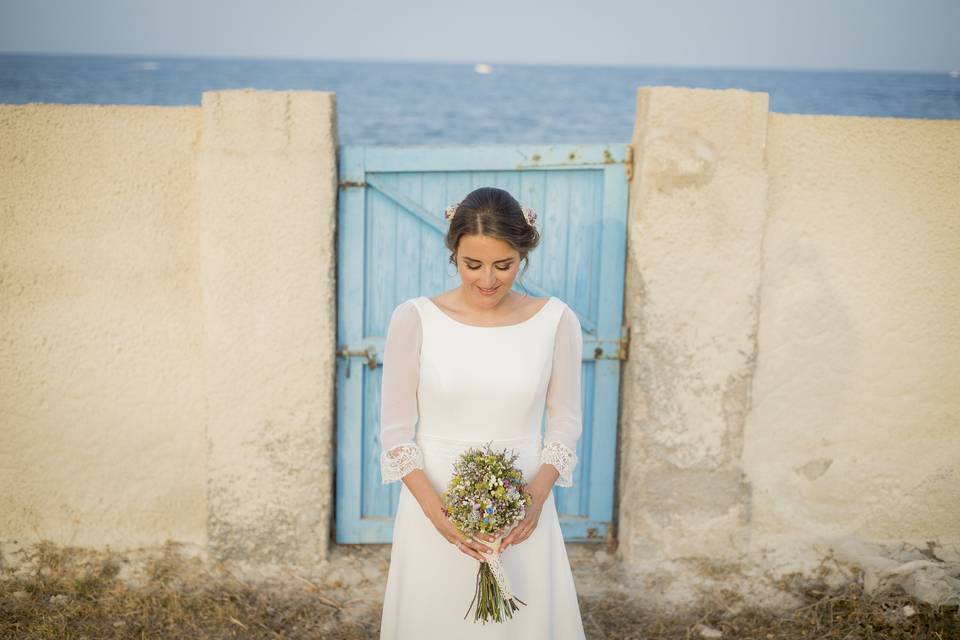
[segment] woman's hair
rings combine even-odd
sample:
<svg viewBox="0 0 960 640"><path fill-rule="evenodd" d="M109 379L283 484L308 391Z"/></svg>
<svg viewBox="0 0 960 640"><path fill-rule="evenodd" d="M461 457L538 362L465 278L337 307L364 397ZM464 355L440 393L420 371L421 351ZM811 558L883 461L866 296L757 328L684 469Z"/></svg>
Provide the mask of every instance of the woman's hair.
<svg viewBox="0 0 960 640"><path fill-rule="evenodd" d="M524 273L529 264L528 255L539 243L540 235L537 229L528 223L518 202L508 191L495 187L482 187L472 191L461 201L449 223L449 228L445 238L445 245L451 252L449 262L456 265L456 254L461 237L465 235L484 235L505 241L520 253L520 259L525 261Z"/></svg>

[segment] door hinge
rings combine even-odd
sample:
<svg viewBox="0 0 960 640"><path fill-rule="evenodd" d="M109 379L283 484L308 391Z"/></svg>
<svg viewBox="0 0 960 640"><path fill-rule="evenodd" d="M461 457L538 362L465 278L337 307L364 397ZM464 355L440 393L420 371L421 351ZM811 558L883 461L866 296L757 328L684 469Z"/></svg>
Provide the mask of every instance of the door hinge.
<svg viewBox="0 0 960 640"><path fill-rule="evenodd" d="M628 182L632 179L634 167L633 157L634 159L633 146L629 143L626 148L625 155L625 161L626 175Z"/></svg>

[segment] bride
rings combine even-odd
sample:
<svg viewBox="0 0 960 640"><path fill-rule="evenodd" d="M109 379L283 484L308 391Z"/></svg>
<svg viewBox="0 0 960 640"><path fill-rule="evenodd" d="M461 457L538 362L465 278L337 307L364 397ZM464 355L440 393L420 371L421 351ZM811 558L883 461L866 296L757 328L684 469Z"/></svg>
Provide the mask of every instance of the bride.
<svg viewBox="0 0 960 640"><path fill-rule="evenodd" d="M511 291L521 263L540 242L535 213L503 189L483 186L444 212L449 228L444 241L461 278L461 286L433 297L420 296L404 300L394 308L388 327L383 356L380 407L380 464L383 483L401 481L381 623L381 639L477 638L576 639L585 638L575 586L562 535L552 488L573 486L577 444L582 431L581 400L582 333L577 315L558 297L535 298ZM441 498L459 454L469 448L487 446L519 455L515 461L533 501L521 522L501 536L501 560L513 591L526 604L502 623L481 624L466 616L475 590L478 564L487 561L489 546L461 534L442 510ZM546 410L545 433L539 429Z"/></svg>

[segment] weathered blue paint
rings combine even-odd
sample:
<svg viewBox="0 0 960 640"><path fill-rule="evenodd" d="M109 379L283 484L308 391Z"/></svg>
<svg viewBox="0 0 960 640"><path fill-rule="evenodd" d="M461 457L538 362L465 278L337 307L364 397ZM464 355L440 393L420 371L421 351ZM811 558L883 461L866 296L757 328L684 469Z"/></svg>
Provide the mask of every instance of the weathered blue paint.
<svg viewBox="0 0 960 640"><path fill-rule="evenodd" d="M526 273L513 287L537 296L556 295L577 311L584 332L583 397L584 432L580 440L573 487L553 489L566 540L605 539L612 520L616 452L621 340L627 337L622 327L626 231L628 144L573 144L569 145L344 146L339 147L338 284L338 334L336 480L336 541L340 543L390 543L400 484L382 485L379 468L379 398L383 342L392 309L402 300L419 295L432 296L459 285L459 276L443 244L445 208L479 186L501 186L538 212L542 238Z"/></svg>

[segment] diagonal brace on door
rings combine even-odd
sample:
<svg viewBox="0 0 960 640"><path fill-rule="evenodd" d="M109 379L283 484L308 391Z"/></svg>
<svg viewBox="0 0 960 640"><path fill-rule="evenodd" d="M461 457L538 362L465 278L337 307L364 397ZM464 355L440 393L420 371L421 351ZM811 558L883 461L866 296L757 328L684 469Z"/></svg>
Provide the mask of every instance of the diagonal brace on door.
<svg viewBox="0 0 960 640"><path fill-rule="evenodd" d="M435 216L431 214L412 199L395 190L374 175L368 174L366 177L366 183L371 187L415 216L422 222L426 224L442 235L445 235L447 230L447 224Z"/></svg>
<svg viewBox="0 0 960 640"><path fill-rule="evenodd" d="M399 192L374 175L366 174L366 184L397 204L404 210L412 214L418 219L442 235L447 233L448 224L429 212L412 199ZM581 328L590 335L594 335L596 331L595 324L589 319L574 311L580 320ZM533 291L537 296L548 297L548 292L534 284L525 284L524 286Z"/></svg>

